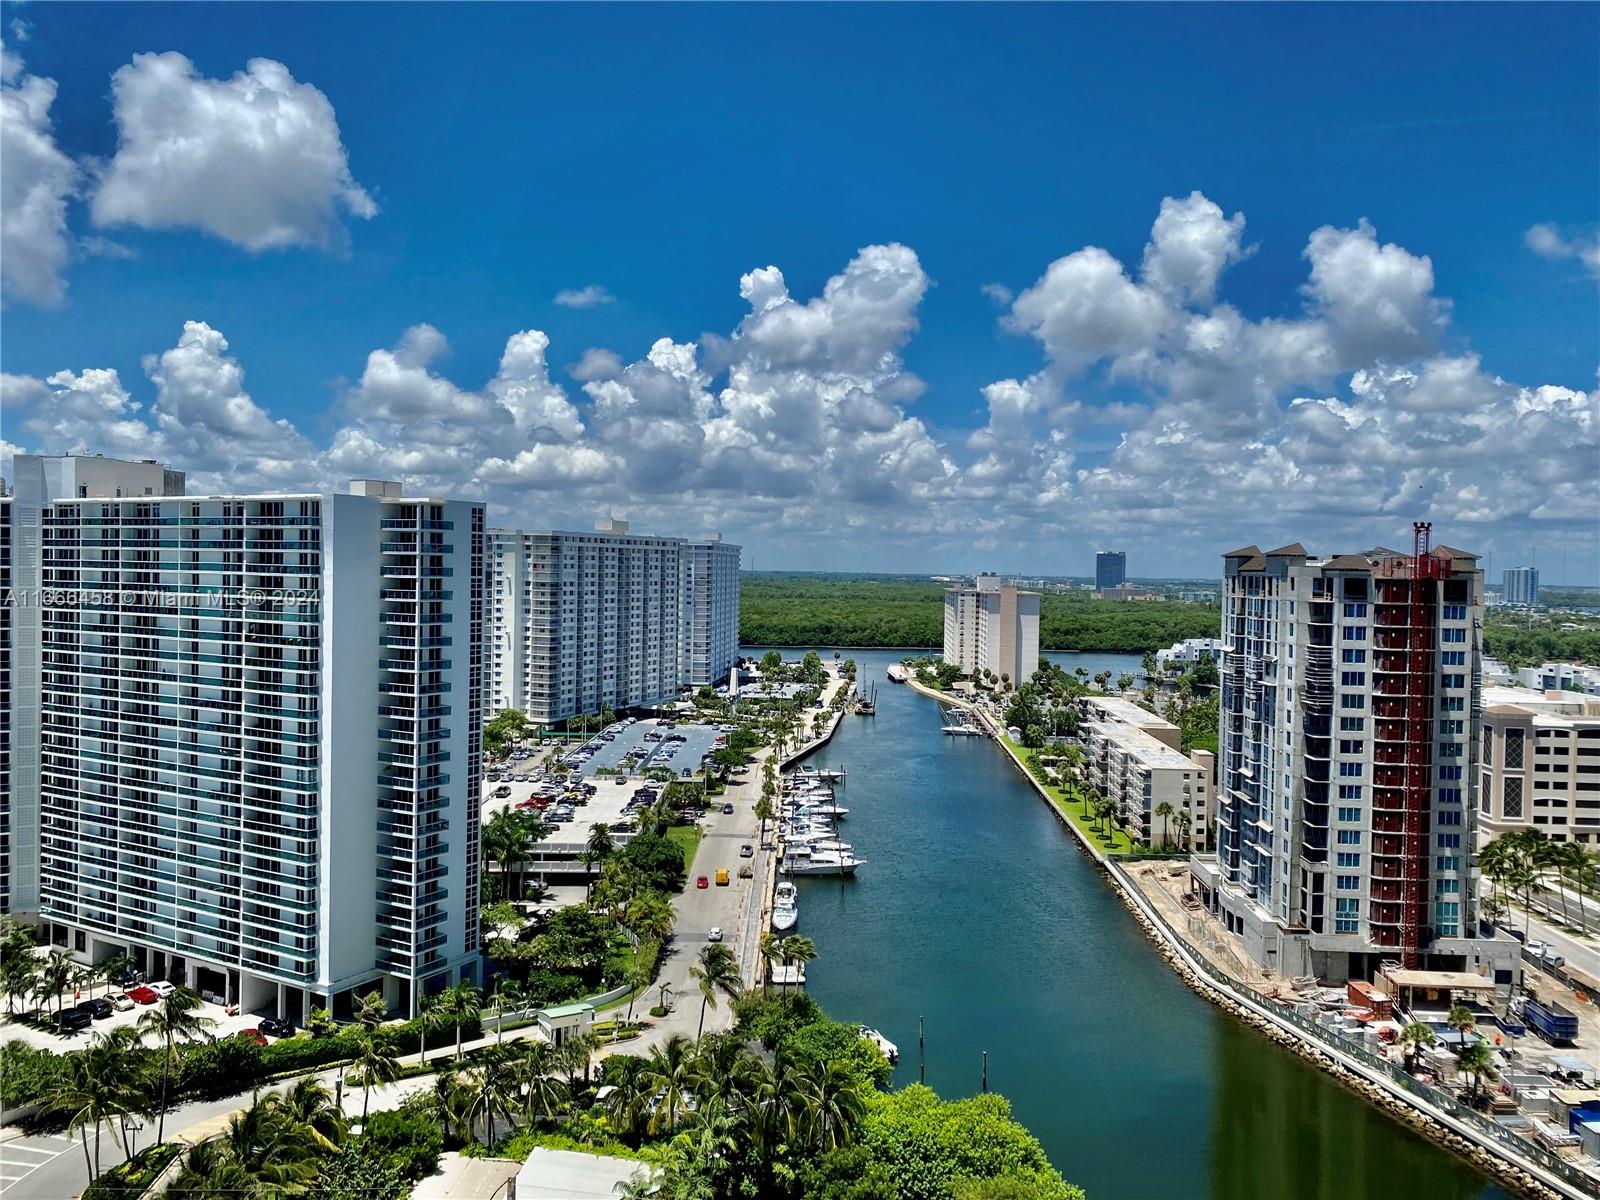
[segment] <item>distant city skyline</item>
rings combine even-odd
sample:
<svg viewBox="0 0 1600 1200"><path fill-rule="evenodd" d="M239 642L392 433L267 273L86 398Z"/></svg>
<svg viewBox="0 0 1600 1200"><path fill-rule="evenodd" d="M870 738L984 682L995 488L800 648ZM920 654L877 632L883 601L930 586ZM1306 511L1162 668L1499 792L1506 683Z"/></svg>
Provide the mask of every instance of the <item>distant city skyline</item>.
<svg viewBox="0 0 1600 1200"><path fill-rule="evenodd" d="M409 492L483 502L495 526L587 528L602 509L645 529L722 530L756 566L947 571L1001 553L1025 575L1087 570L1078 547L1119 546L1136 564L1209 579L1220 551L1258 537L1354 551L1399 539L1414 519L1503 566L1538 558L1549 578L1600 581L1599 213L1592 188L1550 188L1542 181L1600 175L1599 9L1576 5L1338 8L1167 7L1154 30L1147 11L1113 6L742 8L630 9L630 38L615 40L606 11L578 6L18 6L5 31L5 337L0 472L15 451L85 450L172 462L200 492L320 491L356 475L401 480ZM1454 69L1426 77L1413 70L1418 43ZM381 20L384 53L352 55ZM1127 61L1159 85L1127 88Z"/></svg>

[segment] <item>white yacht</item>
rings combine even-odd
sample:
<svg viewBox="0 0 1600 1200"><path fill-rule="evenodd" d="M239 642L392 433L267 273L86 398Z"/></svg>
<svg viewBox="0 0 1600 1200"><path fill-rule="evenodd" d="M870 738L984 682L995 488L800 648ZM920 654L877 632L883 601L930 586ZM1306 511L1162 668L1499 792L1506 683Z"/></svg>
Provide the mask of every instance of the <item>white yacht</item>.
<svg viewBox="0 0 1600 1200"><path fill-rule="evenodd" d="M862 1037L876 1045L891 1065L897 1063L898 1057L898 1047L878 1031L861 1024L858 1028Z"/></svg>
<svg viewBox="0 0 1600 1200"><path fill-rule="evenodd" d="M794 928L798 921L797 889L793 883L781 880L776 886L774 894L774 904L771 921L773 929L778 932L786 932Z"/></svg>
<svg viewBox="0 0 1600 1200"><path fill-rule="evenodd" d="M775 932L784 933L794 929L798 921L798 912L796 907L774 907L771 919L772 928Z"/></svg>
<svg viewBox="0 0 1600 1200"><path fill-rule="evenodd" d="M789 875L851 876L862 862L848 852L824 851L807 852L807 847L786 847L785 854L780 864L781 871Z"/></svg>

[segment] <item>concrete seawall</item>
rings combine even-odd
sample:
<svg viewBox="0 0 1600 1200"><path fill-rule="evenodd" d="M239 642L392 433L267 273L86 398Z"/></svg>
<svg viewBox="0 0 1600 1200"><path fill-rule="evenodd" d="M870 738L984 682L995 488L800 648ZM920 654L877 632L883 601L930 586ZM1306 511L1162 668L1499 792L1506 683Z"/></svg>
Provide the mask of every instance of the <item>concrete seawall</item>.
<svg viewBox="0 0 1600 1200"><path fill-rule="evenodd" d="M1587 1200L1600 1194L1600 1189L1573 1182L1492 1139L1483 1131L1430 1103L1427 1098L1404 1090L1393 1079L1335 1046L1315 1041L1245 987L1219 980L1200 963L1178 933L1170 927L1123 868L1071 822L996 729L992 720L981 709L976 712L985 729L1080 848L1108 880L1116 894L1170 966L1193 991L1278 1044L1302 1057L1415 1131L1454 1152L1514 1192L1541 1200ZM971 708L971 704L910 681L907 686L935 700Z"/></svg>

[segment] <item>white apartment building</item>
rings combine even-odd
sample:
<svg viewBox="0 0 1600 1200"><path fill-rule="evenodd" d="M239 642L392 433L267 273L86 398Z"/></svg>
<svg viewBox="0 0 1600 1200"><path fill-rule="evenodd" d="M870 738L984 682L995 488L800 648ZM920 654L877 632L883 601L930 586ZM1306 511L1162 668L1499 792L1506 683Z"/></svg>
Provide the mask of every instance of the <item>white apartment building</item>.
<svg viewBox="0 0 1600 1200"><path fill-rule="evenodd" d="M1578 692L1593 696L1600 696L1600 667L1570 663L1547 662L1538 666L1520 667L1510 672L1510 680L1523 687L1543 691L1555 690Z"/></svg>
<svg viewBox="0 0 1600 1200"><path fill-rule="evenodd" d="M684 576L683 596L685 621L683 685L690 687L725 684L737 658L739 639L739 596L740 546L722 541L720 533L686 542L683 558Z"/></svg>
<svg viewBox="0 0 1600 1200"><path fill-rule="evenodd" d="M17 803L39 817L39 916L48 941L91 963L126 949L152 977L175 979L254 1012L276 1012L300 1023L313 1006L347 1013L352 993L381 989L394 1009L414 1013L423 995L478 971L478 797L480 789L484 528L480 504L401 496L395 484L358 480L350 494L29 496L39 546L37 607L17 610L39 626L39 666L18 655L17 674L34 672L40 729L37 792L18 788ZM18 506L30 490L25 458L19 458ZM31 767L19 754L14 776Z"/></svg>
<svg viewBox="0 0 1600 1200"><path fill-rule="evenodd" d="M1085 751L1085 767L1090 782L1117 805L1121 824L1147 846L1197 851L1206 847L1212 811L1215 756L1205 749L1182 753L1180 728L1131 702L1115 697L1085 696L1081 702L1085 715L1078 734ZM1164 817L1156 813L1166 803L1174 812ZM1180 812L1188 817L1186 822L1177 817Z"/></svg>
<svg viewBox="0 0 1600 1200"><path fill-rule="evenodd" d="M490 531L489 619L485 627L489 690L492 709L516 708L541 725L585 714L659 704L677 698L682 690L685 659L685 540L628 533L627 522L607 520L591 533Z"/></svg>
<svg viewBox="0 0 1600 1200"><path fill-rule="evenodd" d="M1216 799L1216 857L1192 860L1194 881L1253 960L1286 977L1312 973L1326 979L1368 978L1383 959L1398 959L1407 967L1492 971L1499 983L1511 982L1515 943L1479 937L1471 868L1483 580L1476 555L1442 546L1428 549L1428 526L1417 526L1417 549L1315 557L1298 543L1263 553L1253 545L1224 555L1223 633L1228 659L1221 696L1221 769Z"/></svg>
<svg viewBox="0 0 1600 1200"><path fill-rule="evenodd" d="M1159 666L1164 669L1171 663L1191 666L1208 657L1222 670L1225 664L1225 644L1221 638L1189 638L1178 642L1169 647L1156 651L1155 656Z"/></svg>
<svg viewBox="0 0 1600 1200"><path fill-rule="evenodd" d="M1554 841L1600 846L1600 698L1566 690L1534 691L1524 688L1491 687L1484 689L1479 768L1477 843L1480 848L1501 834L1537 828Z"/></svg>
<svg viewBox="0 0 1600 1200"><path fill-rule="evenodd" d="M1538 603L1539 577L1537 567L1526 566L1504 570L1502 574L1502 587L1501 602L1506 605L1519 606L1533 606Z"/></svg>
<svg viewBox="0 0 1600 1200"><path fill-rule="evenodd" d="M986 670L1006 679L1014 688L1032 676L1039 663L1039 632L1040 594L1003 583L998 575L979 574L972 585L962 585L944 590L944 661L958 666L965 674L974 675Z"/></svg>
<svg viewBox="0 0 1600 1200"><path fill-rule="evenodd" d="M41 586L41 517L44 505L53 499L101 495L116 497L177 495L184 491L184 475L152 460L128 461L93 455L19 455L13 459L14 491L6 505L5 568L9 575L4 616L9 633L5 664L10 684L0 692L0 705L5 705L2 739L7 743L9 771L0 791L0 819L5 823L0 886L0 911L31 917L40 911L40 745L41 611L35 599Z"/></svg>

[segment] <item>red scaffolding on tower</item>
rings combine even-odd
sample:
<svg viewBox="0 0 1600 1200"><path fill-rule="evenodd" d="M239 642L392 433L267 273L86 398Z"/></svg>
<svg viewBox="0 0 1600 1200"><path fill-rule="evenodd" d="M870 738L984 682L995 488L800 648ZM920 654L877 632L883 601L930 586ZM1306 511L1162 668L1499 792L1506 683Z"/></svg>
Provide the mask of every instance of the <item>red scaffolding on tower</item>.
<svg viewBox="0 0 1600 1200"><path fill-rule="evenodd" d="M1435 675L1434 646L1440 561L1430 551L1431 523L1417 522L1414 526L1407 632L1404 793L1401 946L1403 967L1417 968L1429 896L1429 818L1432 796L1432 754Z"/></svg>

